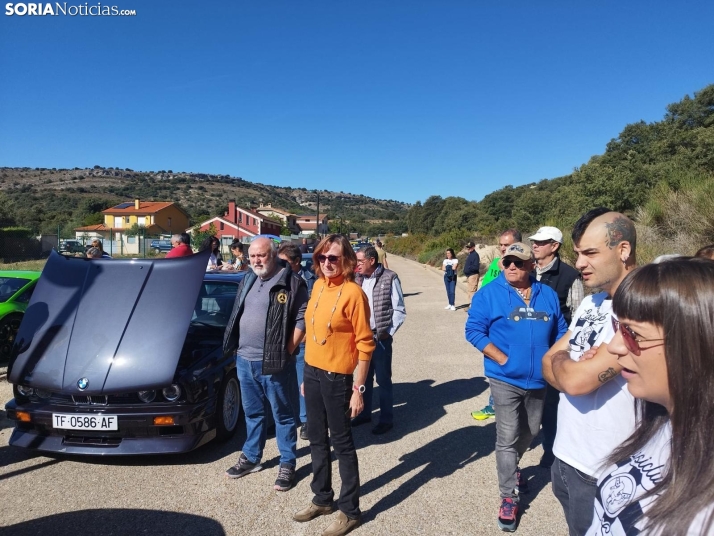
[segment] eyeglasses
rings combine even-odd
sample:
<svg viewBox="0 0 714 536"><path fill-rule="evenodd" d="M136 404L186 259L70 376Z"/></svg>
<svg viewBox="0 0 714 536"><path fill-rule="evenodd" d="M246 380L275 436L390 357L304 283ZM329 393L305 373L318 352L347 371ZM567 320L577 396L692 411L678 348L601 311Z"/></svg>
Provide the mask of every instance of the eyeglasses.
<svg viewBox="0 0 714 536"><path fill-rule="evenodd" d="M317 256L317 259L319 263L324 263L325 261L329 261L329 262L334 264L335 263L339 260L341 256L331 255L326 256L321 254Z"/></svg>
<svg viewBox="0 0 714 536"><path fill-rule="evenodd" d="M517 269L522 269L524 265L525 261L521 260L517 260L507 259L509 260L504 260L503 263L504 268L509 268L511 264L514 264Z"/></svg>
<svg viewBox="0 0 714 536"><path fill-rule="evenodd" d="M532 243L535 246L542 247L553 243L555 241L551 240L533 240Z"/></svg>
<svg viewBox="0 0 714 536"><path fill-rule="evenodd" d="M665 345L663 343L643 348L639 346L639 342L644 342L663 341L663 338L651 339L638 339L636 333L628 326L619 322L616 318L612 317L612 324L614 332L620 331L622 335L623 341L627 349L636 356L641 356L641 351Z"/></svg>
<svg viewBox="0 0 714 536"><path fill-rule="evenodd" d="M357 264L363 264L365 263L367 259L357 259Z"/></svg>

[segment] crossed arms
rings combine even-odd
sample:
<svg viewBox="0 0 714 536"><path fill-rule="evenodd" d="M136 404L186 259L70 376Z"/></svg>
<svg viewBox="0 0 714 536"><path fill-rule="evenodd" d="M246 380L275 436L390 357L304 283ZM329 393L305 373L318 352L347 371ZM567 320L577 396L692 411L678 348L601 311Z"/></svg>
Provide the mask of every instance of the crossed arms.
<svg viewBox="0 0 714 536"><path fill-rule="evenodd" d="M618 375L622 369L616 356L608 352L606 343L585 352L579 361L571 360L569 352L569 341L572 335L569 330L565 335L558 340L542 358L542 368L543 376L548 383L560 391L573 396L579 396L591 393Z"/></svg>

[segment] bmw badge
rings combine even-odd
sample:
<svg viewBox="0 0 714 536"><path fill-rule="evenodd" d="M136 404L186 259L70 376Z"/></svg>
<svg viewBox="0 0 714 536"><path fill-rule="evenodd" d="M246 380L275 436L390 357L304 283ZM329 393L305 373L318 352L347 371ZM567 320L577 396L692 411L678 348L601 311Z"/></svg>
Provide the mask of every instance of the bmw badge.
<svg viewBox="0 0 714 536"><path fill-rule="evenodd" d="M81 378L77 381L77 385L79 389L79 390L83 391L87 388L89 384L89 380L86 378Z"/></svg>

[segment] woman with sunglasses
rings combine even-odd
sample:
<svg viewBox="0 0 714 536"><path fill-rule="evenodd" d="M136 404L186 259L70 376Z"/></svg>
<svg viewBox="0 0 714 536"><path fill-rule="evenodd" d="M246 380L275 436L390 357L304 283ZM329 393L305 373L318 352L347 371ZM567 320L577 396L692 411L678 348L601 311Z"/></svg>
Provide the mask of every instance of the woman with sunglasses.
<svg viewBox="0 0 714 536"><path fill-rule="evenodd" d="M368 300L361 287L354 282L354 271L357 264L356 255L347 238L341 235L333 234L323 239L314 250L313 259L316 278L306 312L306 339L303 390L307 412L307 432L311 450L313 478L311 488L314 495L310 504L292 517L297 521L304 522L334 512L330 449L331 442L337 458L342 485L337 505L339 514L322 534L333 536L346 534L360 525L358 460L351 430L351 419L359 415L364 406L362 397L371 357L375 344L370 324L370 314Z"/></svg>
<svg viewBox="0 0 714 536"><path fill-rule="evenodd" d="M714 265L710 260L681 258L641 267L624 279L614 296L613 311L619 320L612 321L616 332L608 347L610 353L617 356L630 392L637 400L638 423L633 434L617 448L605 463L607 467L599 479L594 518L588 534L617 536L640 534L664 536L714 535L714 459L711 454L714 423Z"/></svg>
<svg viewBox="0 0 714 536"><path fill-rule="evenodd" d="M448 248L446 251L446 257L442 264L442 270L445 272L444 279L446 289L448 304L445 308L447 310L455 311L455 291L457 278L458 260L452 248Z"/></svg>

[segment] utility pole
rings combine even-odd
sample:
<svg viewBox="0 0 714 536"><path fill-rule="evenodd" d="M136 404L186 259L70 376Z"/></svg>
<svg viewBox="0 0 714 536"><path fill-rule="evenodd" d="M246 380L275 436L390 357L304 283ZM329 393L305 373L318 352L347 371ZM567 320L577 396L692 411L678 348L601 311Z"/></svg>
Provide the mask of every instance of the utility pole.
<svg viewBox="0 0 714 536"><path fill-rule="evenodd" d="M319 191L315 191L317 192L317 204L316 225L316 234L319 241L321 239L320 228L320 214L319 210L320 204L320 200Z"/></svg>

